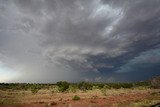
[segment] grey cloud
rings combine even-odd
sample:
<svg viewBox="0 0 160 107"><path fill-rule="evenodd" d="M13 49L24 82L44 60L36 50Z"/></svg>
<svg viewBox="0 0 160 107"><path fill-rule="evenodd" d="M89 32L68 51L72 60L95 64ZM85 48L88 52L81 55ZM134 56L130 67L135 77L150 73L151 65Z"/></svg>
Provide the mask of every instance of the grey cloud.
<svg viewBox="0 0 160 107"><path fill-rule="evenodd" d="M114 0L94 0L92 1L80 0L19 0L9 1L1 0L0 7L0 57L0 61L7 64L7 66L18 70L20 74L25 75L21 77L20 81L39 82L50 82L64 79L72 81L84 79L84 74L88 78L93 78L100 77L105 71L107 72L103 74L107 77L112 77L109 81L114 77L114 72L121 68L122 71L128 67L133 70L132 65L133 61L138 62L153 59L149 57L155 53L153 52L149 52L150 56L142 53L147 51L158 45L160 43L159 20L160 13L159 12L159 6L160 2L156 0L151 1L149 0L141 0L137 1L123 0L118 1ZM125 59L119 61L121 56L126 56ZM160 52L159 51L155 51L156 55ZM103 60L109 61L107 63ZM127 73L130 70L126 70ZM91 75L88 73L94 73ZM108 72L110 76L107 76Z"/></svg>

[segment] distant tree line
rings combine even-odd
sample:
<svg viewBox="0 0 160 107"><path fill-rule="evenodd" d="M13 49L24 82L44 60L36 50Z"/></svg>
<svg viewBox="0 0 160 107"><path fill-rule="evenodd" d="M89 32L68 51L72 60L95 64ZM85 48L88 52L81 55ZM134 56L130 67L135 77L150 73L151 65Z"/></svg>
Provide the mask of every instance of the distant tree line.
<svg viewBox="0 0 160 107"><path fill-rule="evenodd" d="M160 88L160 75L159 77L155 77L150 80L151 81L135 82L118 83L101 83L85 82L84 81L77 83L70 83L66 81L60 81L54 84L46 84L26 83L0 83L0 90L31 90L31 92L35 94L36 93L41 89L55 89L51 92L76 92L76 90L87 91L87 90L98 89L103 90L101 91L108 89L112 89L129 88L143 87L152 88Z"/></svg>
<svg viewBox="0 0 160 107"><path fill-rule="evenodd" d="M150 87L154 86L150 83L152 82L147 81L143 82L136 82L120 83L98 83L86 82L82 81L84 82L74 83L70 83L66 81L60 81L55 84L38 84L22 83L0 83L0 90L5 90L9 89L14 90L30 90L34 93L39 92L37 91L43 88L44 89L48 89L53 87L56 86L58 87L58 91L61 92L66 92L70 90L73 92L74 91L77 89L84 91L89 90L91 90L95 88L101 89L105 87L107 89L113 89L128 88L132 88L141 86L144 87Z"/></svg>

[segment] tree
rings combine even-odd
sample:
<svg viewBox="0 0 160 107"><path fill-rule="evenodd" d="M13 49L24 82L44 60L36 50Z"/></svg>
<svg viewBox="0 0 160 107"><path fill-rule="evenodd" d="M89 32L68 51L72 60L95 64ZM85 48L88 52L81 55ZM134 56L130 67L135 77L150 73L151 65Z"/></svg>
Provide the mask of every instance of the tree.
<svg viewBox="0 0 160 107"><path fill-rule="evenodd" d="M87 90L91 90L93 85L91 83L87 82L80 82L78 85L79 89L84 91Z"/></svg>
<svg viewBox="0 0 160 107"><path fill-rule="evenodd" d="M60 93L61 92L64 92L68 89L70 84L68 82L64 81L60 81L56 83L59 88Z"/></svg>

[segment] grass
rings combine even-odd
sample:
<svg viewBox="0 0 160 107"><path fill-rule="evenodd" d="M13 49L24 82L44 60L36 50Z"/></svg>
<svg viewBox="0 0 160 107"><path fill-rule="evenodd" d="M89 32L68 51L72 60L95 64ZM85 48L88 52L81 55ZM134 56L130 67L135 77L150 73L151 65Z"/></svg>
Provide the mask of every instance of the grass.
<svg viewBox="0 0 160 107"><path fill-rule="evenodd" d="M5 104L3 105L12 104L16 104L16 100L14 99L0 99L0 104Z"/></svg>
<svg viewBox="0 0 160 107"><path fill-rule="evenodd" d="M18 90L13 93L14 92L4 91L0 91L0 104L16 104L17 101L20 102L25 102L23 101L30 102L38 102L40 100L44 102L47 102L52 101L57 99L57 102L59 99L57 98L62 98L62 101L66 101L68 99L72 99L73 101L77 101L81 99L81 98L85 99L86 98L92 98L93 95L94 97L96 92L96 96L99 96L95 99L104 98L106 98L110 96L114 96L125 93L125 94L129 93L146 92L145 88L144 90L140 90L135 88L136 89L122 89L124 88L118 89L106 89L107 96L104 96L100 89L95 88L95 89L88 91L84 93L83 91L78 91L74 93L70 92L71 93L63 93L55 92L54 96L50 96L49 92L50 94L51 89L40 89L38 94L37 92L37 94L33 96L33 94L28 92L30 92L30 90L26 91L18 91ZM160 102L158 99L160 98L160 93L152 90L153 89L149 89L147 90L149 93L148 93L150 96L148 98L140 100L135 100L128 105L130 106L126 106L125 103L115 103L116 107L143 107L156 104L158 103L158 101ZM20 99L19 100L15 101L16 98ZM2 100L1 98L5 97L6 98ZM16 94L14 93L18 93L18 95ZM153 91L151 92L150 92L148 91ZM76 95L73 94L77 93L76 94ZM24 93L23 95L21 94ZM11 93L13 94L10 94Z"/></svg>
<svg viewBox="0 0 160 107"><path fill-rule="evenodd" d="M156 104L160 103L160 100L144 100L146 101L139 102L135 102L130 104L129 107L149 107Z"/></svg>

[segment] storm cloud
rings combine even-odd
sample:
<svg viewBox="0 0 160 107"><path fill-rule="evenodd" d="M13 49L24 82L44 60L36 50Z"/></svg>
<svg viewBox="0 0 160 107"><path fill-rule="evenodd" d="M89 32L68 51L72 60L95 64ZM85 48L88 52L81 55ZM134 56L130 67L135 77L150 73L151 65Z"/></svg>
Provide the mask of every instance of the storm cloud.
<svg viewBox="0 0 160 107"><path fill-rule="evenodd" d="M160 75L160 7L160 0L138 0L134 1L128 0L91 0L34 0L0 0L0 82L40 82L44 83L49 82L54 82L62 80L72 81L72 82L85 80L90 81L101 81L105 82L120 81L136 81L149 79L153 76Z"/></svg>

